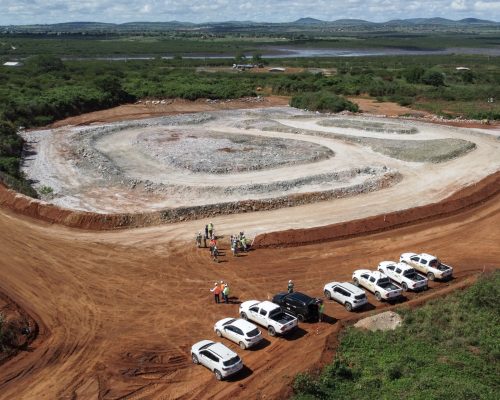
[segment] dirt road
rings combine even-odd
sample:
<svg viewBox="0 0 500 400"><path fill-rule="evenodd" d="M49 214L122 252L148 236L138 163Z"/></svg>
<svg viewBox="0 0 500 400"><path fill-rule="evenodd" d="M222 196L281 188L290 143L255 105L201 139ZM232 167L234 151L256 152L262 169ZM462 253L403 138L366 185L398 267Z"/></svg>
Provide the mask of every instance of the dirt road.
<svg viewBox="0 0 500 400"><path fill-rule="evenodd" d="M228 316L236 316L238 304L214 305L209 290L215 280L224 279L230 283L235 302L251 299L264 299L285 288L289 278L295 281L297 290L321 297L324 283L334 280L349 280L353 269L364 266L375 267L380 260L396 259L402 251L424 251L437 254L456 269L456 279L450 283L432 283L430 291L417 295L408 295L407 305L420 301L427 296L438 296L451 288L466 284L475 273L498 266L500 234L500 195L478 207L449 218L364 237L296 248L256 250L241 258L224 257L218 265L209 262L208 250L195 250L191 244L177 238L188 236L192 229L190 223L117 232L86 232L38 222L0 210L0 290L10 296L36 319L40 326L40 334L29 352L23 353L0 367L0 399L93 399L138 398L201 399L205 398L272 399L284 397L295 374L329 359L335 338L328 335L339 330L346 320L370 313L347 313L339 304L327 303L325 312L330 317L328 324L301 324L302 329L291 338L269 338L259 350L243 351L224 340L241 355L247 368L241 375L228 382L216 382L210 371L190 363L189 348L194 342L205 338L216 339L212 329L215 320ZM370 295L371 308L387 308L388 304L380 304ZM227 235L234 232L218 232Z"/></svg>

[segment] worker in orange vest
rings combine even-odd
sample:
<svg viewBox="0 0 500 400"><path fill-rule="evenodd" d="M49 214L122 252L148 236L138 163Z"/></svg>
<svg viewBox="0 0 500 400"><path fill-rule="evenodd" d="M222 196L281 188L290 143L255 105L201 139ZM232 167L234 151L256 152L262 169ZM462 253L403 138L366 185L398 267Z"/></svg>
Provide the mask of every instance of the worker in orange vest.
<svg viewBox="0 0 500 400"><path fill-rule="evenodd" d="M215 281L214 286L210 291L213 292L216 305L220 303L220 298L221 288L217 282L216 283Z"/></svg>
<svg viewBox="0 0 500 400"><path fill-rule="evenodd" d="M220 294L221 292L223 301L225 300L224 294L224 290L226 286L225 282L222 280L221 280L219 285L220 289Z"/></svg>

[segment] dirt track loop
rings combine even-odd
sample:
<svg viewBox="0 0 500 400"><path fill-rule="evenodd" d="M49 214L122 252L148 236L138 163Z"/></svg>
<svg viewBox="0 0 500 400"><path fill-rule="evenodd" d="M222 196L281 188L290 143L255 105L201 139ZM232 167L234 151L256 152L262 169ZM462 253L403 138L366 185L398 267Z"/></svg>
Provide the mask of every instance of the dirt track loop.
<svg viewBox="0 0 500 400"><path fill-rule="evenodd" d="M0 399L84 399L147 398L190 399L211 398L272 399L285 397L294 374L317 365L331 357L329 334L338 331L347 318L359 318L362 314L350 314L334 302L326 304L326 313L331 319L325 324L301 324L302 330L291 339L270 338L260 350L242 351L229 344L242 356L247 368L244 373L228 382L218 383L207 369L189 363L189 346L202 338L216 339L211 327L218 318L237 315L237 304L215 306L208 290L214 280L224 279L230 282L233 295L242 300L253 298L263 299L284 288L288 279L294 279L298 290L320 296L324 283L334 280L349 280L353 269L362 266L375 267L380 260L397 258L402 251L425 251L437 254L456 268L456 279L450 283L434 283L427 293L409 296L408 304L421 301L425 296L438 296L448 290L468 283L471 277L483 270L498 267L500 234L500 198L498 194L482 205L451 217L364 237L294 248L257 250L241 258L223 257L223 262L217 265L211 263L206 250L194 250L192 244L176 238L184 236L186 228L182 224L160 236L161 227L115 232L92 233L41 223L0 209L0 289L27 310L40 323L40 334L29 352L22 353L0 368ZM369 296L370 303L378 309L388 307Z"/></svg>

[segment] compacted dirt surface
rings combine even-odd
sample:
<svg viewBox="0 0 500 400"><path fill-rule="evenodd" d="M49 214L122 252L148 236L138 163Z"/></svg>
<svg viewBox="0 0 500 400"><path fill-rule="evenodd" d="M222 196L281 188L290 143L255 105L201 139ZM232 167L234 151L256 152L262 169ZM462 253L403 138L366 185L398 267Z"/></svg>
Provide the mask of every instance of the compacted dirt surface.
<svg viewBox="0 0 500 400"><path fill-rule="evenodd" d="M286 288L287 280L294 279L296 290L320 297L325 283L336 280L350 280L353 270L362 267L374 268L381 260L396 260L402 252L410 251L434 253L455 268L455 279L446 283L432 283L428 291L418 294L409 293L401 304L411 306L470 284L479 273L498 267L500 232L500 197L496 195L477 207L444 219L431 219L424 223L368 236L293 248L257 249L241 257L223 256L219 264L211 263L207 250L194 248L193 243L180 240L193 230L186 224L112 232L88 232L47 224L0 209L0 290L9 296L37 321L40 332L29 348L0 367L0 398L117 399L161 398L168 399L274 399L287 397L295 373L315 368L331 359L336 344L336 335L346 324L394 306L386 303L379 303L369 294L370 305L363 312L349 313L336 303L326 302L326 323L300 324L300 329L289 338L270 338L264 331L265 342L258 349L243 351L223 338L223 342L240 354L246 366L242 373L226 382L217 382L208 369L191 364L189 350L191 345L201 339L216 339L212 325L220 318L238 315L238 302L251 299L265 299ZM222 279L230 283L232 304L215 305L209 290L214 281ZM225 235L220 247L228 254L227 235L234 233L218 230L219 235Z"/></svg>

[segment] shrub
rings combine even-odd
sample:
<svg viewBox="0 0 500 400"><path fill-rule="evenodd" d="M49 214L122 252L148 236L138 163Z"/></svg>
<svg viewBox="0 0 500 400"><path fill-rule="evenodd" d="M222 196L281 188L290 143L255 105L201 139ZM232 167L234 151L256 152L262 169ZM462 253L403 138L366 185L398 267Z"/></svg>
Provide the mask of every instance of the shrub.
<svg viewBox="0 0 500 400"><path fill-rule="evenodd" d="M422 78L422 82L428 85L434 86L436 87L443 86L444 84L444 74L438 71L434 71L430 70L425 73Z"/></svg>
<svg viewBox="0 0 500 400"><path fill-rule="evenodd" d="M358 112L359 110L358 106L341 96L339 96L329 92L324 91L317 93L305 93L293 96L290 102L290 106L297 108L313 111L332 112L338 112L346 110L354 112Z"/></svg>

